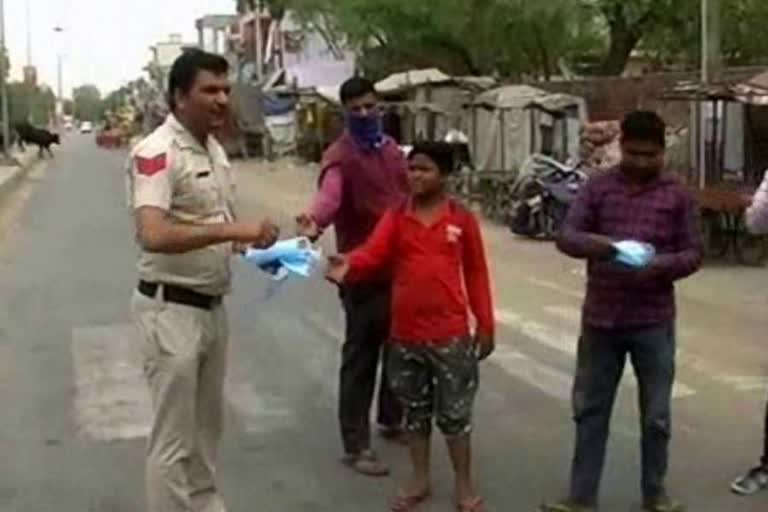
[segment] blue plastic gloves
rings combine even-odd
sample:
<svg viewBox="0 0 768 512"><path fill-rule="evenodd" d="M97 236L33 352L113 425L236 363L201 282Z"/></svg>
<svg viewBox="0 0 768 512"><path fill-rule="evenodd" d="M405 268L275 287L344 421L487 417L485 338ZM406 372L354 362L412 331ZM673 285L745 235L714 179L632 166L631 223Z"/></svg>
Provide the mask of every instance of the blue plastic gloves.
<svg viewBox="0 0 768 512"><path fill-rule="evenodd" d="M632 268L641 269L646 267L654 260L656 253L655 248L650 244L632 240L627 240L613 244L617 252L615 257L615 261Z"/></svg>
<svg viewBox="0 0 768 512"><path fill-rule="evenodd" d="M291 276L309 278L322 259L322 254L320 250L314 249L309 239L301 237L279 241L267 249L248 249L242 258L249 264L271 275L274 281L283 282ZM268 295L272 295L276 291L274 287Z"/></svg>

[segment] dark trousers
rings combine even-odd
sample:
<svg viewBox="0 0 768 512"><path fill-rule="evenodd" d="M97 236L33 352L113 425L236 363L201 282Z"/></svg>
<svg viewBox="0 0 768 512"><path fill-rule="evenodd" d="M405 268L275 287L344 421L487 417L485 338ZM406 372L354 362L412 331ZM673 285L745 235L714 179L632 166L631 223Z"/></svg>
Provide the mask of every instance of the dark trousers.
<svg viewBox="0 0 768 512"><path fill-rule="evenodd" d="M339 418L343 444L346 454L358 454L371 448L370 415L380 360L382 368L378 400L378 424L384 427L400 427L402 422L402 407L391 391L387 374L385 351L390 329L391 291L390 286L367 285L345 285L340 292L346 319L346 337L343 347L340 373Z"/></svg>
<svg viewBox="0 0 768 512"><path fill-rule="evenodd" d="M665 492L664 485L668 464L668 446L671 435L671 420L670 403L675 371L675 353L676 347L674 325L668 324L649 328L607 330L584 327L579 341L577 369L573 392L574 419L576 424L576 443L571 476L571 499L578 504L591 507L596 505L604 462L612 408L625 365L626 355L630 357L638 381L639 407L641 416L642 490L644 498L648 500L662 496Z"/></svg>

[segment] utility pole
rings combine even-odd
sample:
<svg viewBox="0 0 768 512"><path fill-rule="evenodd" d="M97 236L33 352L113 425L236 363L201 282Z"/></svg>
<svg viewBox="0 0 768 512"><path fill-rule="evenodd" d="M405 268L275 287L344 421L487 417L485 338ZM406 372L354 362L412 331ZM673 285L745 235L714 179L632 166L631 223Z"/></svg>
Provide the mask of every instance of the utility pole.
<svg viewBox="0 0 768 512"><path fill-rule="evenodd" d="M32 58L31 17L31 10L30 6L31 0L26 0L26 31L27 69L31 70L33 65ZM33 112L34 98L36 94L36 83L30 82L25 84L25 88L28 89L27 110L27 123L33 123Z"/></svg>
<svg viewBox="0 0 768 512"><path fill-rule="evenodd" d="M5 29L5 19L4 0L0 0L0 97L2 120L2 130L3 140L2 147L4 155L9 157L10 139L9 113L8 102L8 94L6 76L7 73L6 58L8 54L6 46Z"/></svg>
<svg viewBox="0 0 768 512"><path fill-rule="evenodd" d="M721 79L722 66L721 49L721 0L701 0L701 81L704 86L717 82ZM708 173L708 159L705 109L703 104L698 104L699 146L699 187L703 189L706 185ZM713 120L713 128L716 126L717 112L712 112ZM716 129L713 129L712 138L713 143L717 142Z"/></svg>
<svg viewBox="0 0 768 512"><path fill-rule="evenodd" d="M30 6L31 0L26 0L26 24L27 62L27 66L32 66L32 50L31 27L31 10Z"/></svg>
<svg viewBox="0 0 768 512"><path fill-rule="evenodd" d="M262 83L264 70L263 49L263 39L261 21L262 4L261 0L255 0L254 19L255 57L256 74L257 80Z"/></svg>
<svg viewBox="0 0 768 512"><path fill-rule="evenodd" d="M719 81L721 77L722 66L721 47L721 0L702 0L702 82L707 84Z"/></svg>
<svg viewBox="0 0 768 512"><path fill-rule="evenodd" d="M61 40L60 43L60 49L57 55L57 91L56 114L56 126L61 127L61 120L63 113L64 100L63 95L63 55L61 52ZM54 31L60 35L64 33L64 28L60 26L54 27Z"/></svg>

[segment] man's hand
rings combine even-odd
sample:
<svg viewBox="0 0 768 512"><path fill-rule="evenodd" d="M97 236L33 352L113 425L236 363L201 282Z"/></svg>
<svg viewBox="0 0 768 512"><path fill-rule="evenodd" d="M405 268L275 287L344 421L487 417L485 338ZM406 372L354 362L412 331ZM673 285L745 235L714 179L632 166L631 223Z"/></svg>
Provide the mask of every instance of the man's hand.
<svg viewBox="0 0 768 512"><path fill-rule="evenodd" d="M302 213L296 217L296 235L306 237L314 242L319 238L322 233L316 221L312 217L312 216L306 213Z"/></svg>
<svg viewBox="0 0 768 512"><path fill-rule="evenodd" d="M600 235L592 234L589 237L593 247L592 250L592 258L598 260L611 260L616 254L616 249L614 246L614 241L608 237Z"/></svg>
<svg viewBox="0 0 768 512"><path fill-rule="evenodd" d="M337 284L343 284L350 267L347 258L343 255L334 255L328 257L328 264L326 272L326 278L330 281Z"/></svg>
<svg viewBox="0 0 768 512"><path fill-rule="evenodd" d="M277 241L280 233L279 229L270 219L266 219L258 223L240 223L230 225L231 233L231 239L235 244L235 248L242 248L243 246L264 249L270 247Z"/></svg>
<svg viewBox="0 0 768 512"><path fill-rule="evenodd" d="M479 361L482 361L488 358L495 350L495 340L493 335L477 333L474 338L473 343L476 356Z"/></svg>

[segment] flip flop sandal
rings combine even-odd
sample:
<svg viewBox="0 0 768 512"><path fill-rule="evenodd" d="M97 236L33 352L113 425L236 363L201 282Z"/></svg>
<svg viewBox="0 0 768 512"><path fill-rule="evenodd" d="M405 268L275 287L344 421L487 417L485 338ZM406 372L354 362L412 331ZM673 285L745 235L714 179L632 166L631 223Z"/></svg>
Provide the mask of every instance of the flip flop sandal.
<svg viewBox="0 0 768 512"><path fill-rule="evenodd" d="M458 512L487 512L484 501L481 497L473 497L458 503L457 508Z"/></svg>
<svg viewBox="0 0 768 512"><path fill-rule="evenodd" d="M342 459L342 463L358 473L366 476L377 477L385 477L390 475L390 471L388 467L382 463L374 453L370 452L365 452L358 455L347 455Z"/></svg>
<svg viewBox="0 0 768 512"><path fill-rule="evenodd" d="M422 494L408 494L402 491L398 495L393 498L390 504L390 512L412 512L427 500L432 495L429 491Z"/></svg>

